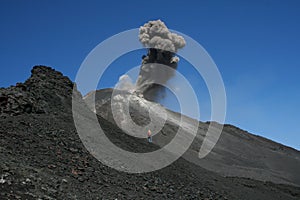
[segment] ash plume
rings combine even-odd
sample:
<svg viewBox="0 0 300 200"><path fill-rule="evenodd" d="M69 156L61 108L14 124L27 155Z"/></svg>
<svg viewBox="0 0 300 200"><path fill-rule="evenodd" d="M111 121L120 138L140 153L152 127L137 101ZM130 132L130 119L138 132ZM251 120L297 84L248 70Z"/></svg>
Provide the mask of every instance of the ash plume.
<svg viewBox="0 0 300 200"><path fill-rule="evenodd" d="M139 40L148 50L147 55L142 56L142 65L140 69L139 76L136 83L136 87L135 91L138 95L142 96L146 99L152 101L159 101L159 99L164 97L165 87L161 85L166 83L174 74L174 70L176 70L178 64L179 58L175 55L178 49L185 47L185 41L183 37L176 34L170 32L166 25L160 20L155 21L150 21L141 26L139 30Z"/></svg>
<svg viewBox="0 0 300 200"><path fill-rule="evenodd" d="M115 85L115 89L129 91L127 92L131 93L135 91L135 86L132 81L132 80L129 75L125 74L123 75L119 78L119 79L118 83Z"/></svg>
<svg viewBox="0 0 300 200"><path fill-rule="evenodd" d="M175 52L179 49L184 47L185 45L185 41L183 37L169 31L166 25L160 20L158 20L154 21L150 21L139 28L139 39L140 41L145 47L150 48L160 49L166 51Z"/></svg>

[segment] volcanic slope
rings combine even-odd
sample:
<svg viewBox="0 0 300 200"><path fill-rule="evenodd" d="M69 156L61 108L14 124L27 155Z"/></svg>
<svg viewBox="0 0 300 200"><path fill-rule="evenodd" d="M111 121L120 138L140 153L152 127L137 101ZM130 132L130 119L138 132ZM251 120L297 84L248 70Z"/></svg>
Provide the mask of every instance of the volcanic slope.
<svg viewBox="0 0 300 200"><path fill-rule="evenodd" d="M230 177L241 177L250 178L263 181L270 181L276 183L295 185L300 185L300 152L291 148L253 134L247 132L231 125L225 124L219 139L217 143L210 154L203 159L199 159L198 154L209 127L210 122L205 123L197 121L187 117L183 116L183 125L186 131L184 137L192 137L191 125L198 126L197 135L194 140L188 151L184 154L183 158L200 166L211 171L216 172L223 176ZM159 126L159 123L165 121L162 116L162 112L167 114L166 124L163 128L153 139L155 144L162 147L170 142L174 137L179 127L181 114L170 111L155 103L146 101L146 100L122 91L114 91L111 89L105 89L87 94L84 98L88 105L91 105L92 100L95 96L95 103L96 113L111 122L115 123L114 117L119 117L121 111L118 111L113 117L111 105L117 105L121 103L129 105L129 113L133 121L139 125L146 125L150 123L150 119L148 110L156 107L153 119L155 125ZM128 130L131 133L137 131L133 128ZM112 100L117 97L118 101ZM181 145L179 142L177 145Z"/></svg>
<svg viewBox="0 0 300 200"><path fill-rule="evenodd" d="M72 92L74 84L66 77L51 68L42 66L37 66L33 68L31 77L24 83L19 83L15 86L0 89L0 190L0 199L300 199L300 188L286 184L278 184L237 177L226 178L212 171L207 170L192 162L180 158L172 164L160 170L148 173L131 174L115 170L104 165L93 157L84 147L75 128L72 113ZM132 151L146 152L160 148L159 145L149 143L144 139L139 139L127 135L113 123L99 116L99 123L110 140L122 148ZM81 96L78 92L75 96L81 102ZM173 128L167 124L165 129Z"/></svg>

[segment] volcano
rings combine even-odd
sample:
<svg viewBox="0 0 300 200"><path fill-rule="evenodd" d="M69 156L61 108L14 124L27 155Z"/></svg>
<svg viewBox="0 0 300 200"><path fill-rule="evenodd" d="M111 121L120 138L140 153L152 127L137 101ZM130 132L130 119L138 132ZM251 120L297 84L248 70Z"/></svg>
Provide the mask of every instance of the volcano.
<svg viewBox="0 0 300 200"><path fill-rule="evenodd" d="M199 160L198 153L209 125L216 122L200 122L164 108L160 105L135 95L123 91L117 92L121 99L129 99L129 112L133 121L142 126L148 124L150 120L148 107L154 107L164 111L167 117L166 122L160 132L153 136L153 143L149 143L146 138L135 137L123 131L119 126L113 115L112 104L114 90L108 89L92 91L84 97L76 89L76 85L60 72L46 66L35 66L30 77L26 81L7 88L0 88L0 195L0 199L300 199L300 152L296 150L256 135L251 134L232 125L225 125L218 143L207 157ZM184 155L167 167L153 172L132 174L112 169L96 159L85 147L77 132L72 115L72 94L87 112L96 113L98 121L109 140L117 146L127 151L134 152L151 152L161 148L169 143L175 136L176 130L180 128L178 122L182 116L185 120L185 126L189 128L189 123L198 123L197 135ZM159 112L153 123L160 123L160 117ZM107 163L116 161L107 156ZM90 105L95 96L95 107ZM83 114L79 113L80 117L85 118ZM186 137L191 137L187 131Z"/></svg>

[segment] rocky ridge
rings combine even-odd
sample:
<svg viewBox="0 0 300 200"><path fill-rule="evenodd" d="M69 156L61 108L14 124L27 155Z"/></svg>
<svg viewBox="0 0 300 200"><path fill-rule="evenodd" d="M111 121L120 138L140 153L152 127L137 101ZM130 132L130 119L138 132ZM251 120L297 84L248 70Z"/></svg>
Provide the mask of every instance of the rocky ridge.
<svg viewBox="0 0 300 200"><path fill-rule="evenodd" d="M71 109L71 97L74 84L60 73L48 67L38 66L33 68L31 77L27 81L8 88L0 88L0 199L300 199L300 187L237 177L226 178L216 173L208 171L182 158L165 168L151 173L129 174L112 169L104 165L94 158L84 147L78 135L73 121ZM99 116L99 123L111 141L116 144L131 151L138 149L142 151L150 151L158 147L154 144L149 144L146 140L138 139L128 136L114 124Z"/></svg>

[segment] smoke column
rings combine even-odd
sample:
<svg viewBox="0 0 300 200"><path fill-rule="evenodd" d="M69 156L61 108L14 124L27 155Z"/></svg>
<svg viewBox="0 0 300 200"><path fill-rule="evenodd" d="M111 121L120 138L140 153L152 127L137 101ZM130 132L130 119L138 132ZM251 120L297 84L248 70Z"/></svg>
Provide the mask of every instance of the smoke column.
<svg viewBox="0 0 300 200"><path fill-rule="evenodd" d="M157 101L164 96L165 88L159 84L155 84L155 82L165 84L174 74L174 70L178 69L177 68L177 64L179 59L175 54L177 50L185 46L185 41L183 37L169 31L165 24L160 20L150 21L139 28L139 39L142 44L148 49L148 53L142 57L142 64L140 69L139 76L136 83L135 93L142 96L146 99L152 101ZM169 67L174 69L170 71Z"/></svg>

